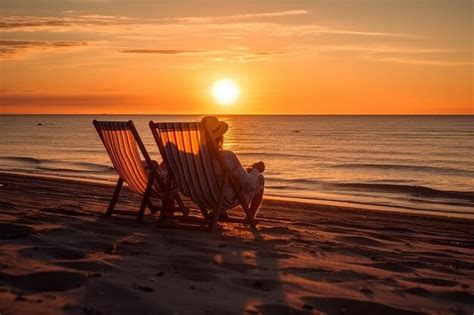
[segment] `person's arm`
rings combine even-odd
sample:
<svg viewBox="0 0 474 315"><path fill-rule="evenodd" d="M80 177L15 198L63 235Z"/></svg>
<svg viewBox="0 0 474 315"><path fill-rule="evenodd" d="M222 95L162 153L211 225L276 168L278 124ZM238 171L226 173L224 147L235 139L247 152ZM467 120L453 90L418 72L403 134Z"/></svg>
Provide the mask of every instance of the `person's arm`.
<svg viewBox="0 0 474 315"><path fill-rule="evenodd" d="M224 151L224 157L227 166L230 172L232 173L233 177L237 179L241 187L255 187L259 175L259 171L254 168L248 171L244 168L237 156L233 152L229 151Z"/></svg>

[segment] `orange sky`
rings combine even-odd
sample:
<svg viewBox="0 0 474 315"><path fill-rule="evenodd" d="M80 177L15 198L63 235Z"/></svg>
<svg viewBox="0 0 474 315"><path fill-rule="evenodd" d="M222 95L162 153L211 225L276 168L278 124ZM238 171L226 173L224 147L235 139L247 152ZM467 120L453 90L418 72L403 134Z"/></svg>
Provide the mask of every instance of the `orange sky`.
<svg viewBox="0 0 474 315"><path fill-rule="evenodd" d="M175 1L125 0L4 0L2 6L0 33L0 113L138 113L169 114L180 113L281 114L473 114L473 29L472 2L459 0L405 1L231 1L185 0L178 5ZM241 95L234 105L225 107L217 105L210 93L211 85L220 78L233 78L240 87Z"/></svg>

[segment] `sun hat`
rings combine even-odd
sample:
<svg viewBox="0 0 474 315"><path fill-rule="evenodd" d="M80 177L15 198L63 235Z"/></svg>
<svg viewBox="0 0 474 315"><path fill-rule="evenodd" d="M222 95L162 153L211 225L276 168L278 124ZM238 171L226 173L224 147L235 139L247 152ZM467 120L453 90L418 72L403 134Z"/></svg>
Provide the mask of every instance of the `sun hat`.
<svg viewBox="0 0 474 315"><path fill-rule="evenodd" d="M204 128L206 128L209 133L210 136L213 140L225 134L227 131L229 127L227 123L223 121L219 121L217 117L213 116L206 116L201 119L202 126L203 124Z"/></svg>

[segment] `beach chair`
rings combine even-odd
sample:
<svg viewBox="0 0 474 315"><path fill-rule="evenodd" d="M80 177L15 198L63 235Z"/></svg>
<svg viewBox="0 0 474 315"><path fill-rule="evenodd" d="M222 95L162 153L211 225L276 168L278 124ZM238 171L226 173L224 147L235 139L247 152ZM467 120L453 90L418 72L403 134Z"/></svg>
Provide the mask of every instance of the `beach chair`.
<svg viewBox="0 0 474 315"><path fill-rule="evenodd" d="M173 182L179 187L180 192L192 200L200 209L203 218L192 216L187 217L177 216L166 217L164 210L160 214L160 221L167 219L174 219L197 223L212 231L216 230L219 222L228 222L248 224L252 227L256 226L257 222L249 213L249 208L242 195L240 187L227 168L223 159L214 141L208 141L210 135L200 122L170 123L157 123L150 121L150 127L168 171L166 182L168 186L165 190L165 201L170 195L170 188ZM240 218L221 216L221 212L235 207L237 201L225 199L224 189L229 181L238 199L237 204L242 207L245 216ZM224 174L222 182L217 182L211 156L215 156Z"/></svg>
<svg viewBox="0 0 474 315"><path fill-rule="evenodd" d="M110 216L113 212L123 214L136 214L129 211L125 211L113 210L118 199L124 181L132 191L142 196L141 204L136 218L141 221L147 207L153 212L159 211L163 206L164 190L167 186L167 200L174 198L177 202L182 212L187 215L189 210L185 207L177 192L177 188L172 189L165 184L165 180L160 173L158 163L151 159L132 121L121 122L111 121L100 121L94 120L93 123L106 149L114 167L119 177L111 200L108 208L106 214ZM161 207L156 206L151 202L151 197L159 198L162 202ZM143 162L140 155L139 150L144 159Z"/></svg>

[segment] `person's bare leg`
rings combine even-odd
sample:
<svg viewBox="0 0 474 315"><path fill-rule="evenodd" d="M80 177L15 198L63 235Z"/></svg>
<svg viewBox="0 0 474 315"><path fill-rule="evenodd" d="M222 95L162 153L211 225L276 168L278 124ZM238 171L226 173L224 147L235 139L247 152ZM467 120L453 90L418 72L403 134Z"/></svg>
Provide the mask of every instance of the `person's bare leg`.
<svg viewBox="0 0 474 315"><path fill-rule="evenodd" d="M251 202L249 209L250 214L254 219L263 201L264 191L263 187L262 189L259 193L255 195Z"/></svg>

